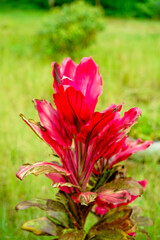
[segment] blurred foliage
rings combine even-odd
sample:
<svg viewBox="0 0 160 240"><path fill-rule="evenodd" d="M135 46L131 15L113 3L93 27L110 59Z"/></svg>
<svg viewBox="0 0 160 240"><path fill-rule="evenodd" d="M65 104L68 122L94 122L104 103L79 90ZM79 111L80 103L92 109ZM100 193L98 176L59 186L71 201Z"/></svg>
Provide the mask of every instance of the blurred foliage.
<svg viewBox="0 0 160 240"><path fill-rule="evenodd" d="M136 126L131 130L131 134L133 138L137 138L137 135L140 139L141 138L145 140L156 139L160 137L157 137L159 135L160 136L160 119L156 119L156 121L155 122L149 121L151 120L147 117L145 116L141 116L143 117L139 118L138 124L136 124Z"/></svg>
<svg viewBox="0 0 160 240"><path fill-rule="evenodd" d="M160 0L117 0L114 1L110 0L99 0L99 4L101 4L104 8L106 12L107 15L118 16L127 16L144 18L155 18L160 17ZM93 3L91 4L96 4L97 2L97 0L88 0L86 1Z"/></svg>
<svg viewBox="0 0 160 240"><path fill-rule="evenodd" d="M134 16L139 17L156 18L160 18L160 0L145 0L144 2L140 1L138 1L136 5L135 12Z"/></svg>
<svg viewBox="0 0 160 240"><path fill-rule="evenodd" d="M160 0L114 0L116 1L110 0L84 0L94 5L100 5L105 9L106 15L117 16L133 17L144 18L160 18ZM1 0L0 5L0 7L13 8L31 9L34 8L49 9L50 7L57 6L62 6L60 5L71 3L76 1L74 0ZM81 11L81 9L78 10Z"/></svg>
<svg viewBox="0 0 160 240"><path fill-rule="evenodd" d="M45 9L49 9L49 5L50 1L48 0L1 0L0 3L0 7L2 8L9 9L7 8L12 9L12 8L14 9L18 8L23 9L31 9L35 8L36 10L36 8Z"/></svg>
<svg viewBox="0 0 160 240"><path fill-rule="evenodd" d="M65 5L60 8L55 8L52 13L45 22L41 26L41 28L38 34L38 40L37 38L36 48L42 52L49 55L53 55L54 53L58 53L65 52L70 54L70 56L74 56L76 50L81 49L85 47L94 40L97 31L102 30L104 26L103 17L103 11L99 8L90 5L84 2L76 2L69 5Z"/></svg>

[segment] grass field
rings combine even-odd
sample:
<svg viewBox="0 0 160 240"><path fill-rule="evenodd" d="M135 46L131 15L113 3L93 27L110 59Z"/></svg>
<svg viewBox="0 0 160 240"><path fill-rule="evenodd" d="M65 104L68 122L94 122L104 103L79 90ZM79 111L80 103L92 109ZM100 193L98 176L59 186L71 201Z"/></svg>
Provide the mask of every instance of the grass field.
<svg viewBox="0 0 160 240"><path fill-rule="evenodd" d="M56 60L62 61L64 56L55 55L52 59L44 57L45 53L41 54L34 50L33 43L37 32L43 20L47 17L47 13L43 12L29 12L14 11L10 12L0 12L0 55L1 59L0 70L1 91L0 96L1 100L0 115L1 116L0 161L1 170L0 179L1 184L0 191L0 239L24 240L27 239L33 240L38 239L31 234L21 231L20 226L28 219L41 216L38 210L30 210L18 213L13 209L18 202L35 197L54 197L55 191L50 187L51 182L43 176L36 177L30 176L21 183L15 176L16 172L23 163L31 163L38 161L46 160L51 161L50 150L45 144L40 141L20 119L18 115L22 112L28 118L38 119L37 114L33 106L31 101L34 97L47 100L52 102L52 91L51 61ZM78 63L83 56L92 56L100 68L104 83L104 89L98 105L98 110L102 110L112 103L120 103L125 102L124 110L137 106L141 108L143 115L139 122L131 133L133 137L140 137L144 139L160 139L160 26L159 22L153 21L123 20L121 19L106 19L106 26L103 32L98 35L96 41L88 48L76 53L75 61ZM135 201L144 209L145 215L151 217L154 221L154 226L147 228L152 240L156 240L160 239L160 188L159 184L160 174L160 167L158 159L152 157L143 162L134 161L136 162L129 161L127 165L129 170L129 174L140 180L144 178L148 178L148 186L144 196ZM138 235L137 240L146 238ZM50 239L50 237L42 237L42 239Z"/></svg>

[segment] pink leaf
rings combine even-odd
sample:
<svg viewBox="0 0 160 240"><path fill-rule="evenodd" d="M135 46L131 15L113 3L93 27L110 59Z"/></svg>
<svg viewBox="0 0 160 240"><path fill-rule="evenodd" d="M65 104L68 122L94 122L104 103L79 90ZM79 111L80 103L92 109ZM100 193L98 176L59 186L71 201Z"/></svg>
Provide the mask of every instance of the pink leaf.
<svg viewBox="0 0 160 240"><path fill-rule="evenodd" d="M97 64L93 61L91 57L87 58L83 58L78 66L69 58L66 58L63 62L61 67L53 61L52 65L53 69L54 85L54 87L56 94L60 86L60 84L58 83L56 75L58 75L61 82L63 85L63 78L66 77L70 78L77 85L81 92L85 97L87 102L88 102L90 111L93 113L96 105L97 103L98 97L102 92L102 78L100 74L99 73L99 68ZM56 65L57 71L55 68Z"/></svg>
<svg viewBox="0 0 160 240"><path fill-rule="evenodd" d="M58 143L58 142L54 140L49 136L48 132L45 128L40 125L40 123L37 123L30 119L29 120L25 118L21 113L20 115L21 117L24 121L36 134L40 139L49 144L50 147L61 157L63 157L64 153L65 150L64 150L63 146Z"/></svg>
<svg viewBox="0 0 160 240"><path fill-rule="evenodd" d="M69 79L74 80L74 76L76 68L77 65L70 59L72 58L65 58L63 62L62 61L62 66L60 67L57 63L53 62L52 64L53 70L52 75L53 73L54 83L54 89L56 94L60 86L59 81L57 81L57 74L59 77L59 79L62 83L62 78L64 77L71 78Z"/></svg>
<svg viewBox="0 0 160 240"><path fill-rule="evenodd" d="M93 61L91 57L87 58L83 58L78 66L77 66L74 79L77 84L86 98L89 104L91 112L94 112L95 107L97 103L98 97L102 92L102 78L100 74L99 73L99 68L97 64Z"/></svg>
<svg viewBox="0 0 160 240"><path fill-rule="evenodd" d="M56 141L63 146L67 147L71 145L71 138L66 130L62 121L57 110L56 110L52 107L51 103L44 101L46 100L39 101L41 100L35 100L35 101L39 115L41 124L46 129L48 134L52 139Z"/></svg>

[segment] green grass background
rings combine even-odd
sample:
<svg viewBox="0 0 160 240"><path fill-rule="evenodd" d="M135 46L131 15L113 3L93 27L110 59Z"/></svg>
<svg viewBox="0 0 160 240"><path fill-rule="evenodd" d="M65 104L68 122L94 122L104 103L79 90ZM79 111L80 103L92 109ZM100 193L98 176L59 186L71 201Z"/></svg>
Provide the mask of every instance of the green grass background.
<svg viewBox="0 0 160 240"><path fill-rule="evenodd" d="M23 163L32 163L36 161L50 161L54 159L48 154L52 153L45 143L41 142L31 130L23 123L19 117L19 113L23 113L27 118L39 119L31 101L34 97L51 101L53 90L52 88L51 61L57 61L61 62L65 55L61 56L55 54L52 59L45 57L45 53L42 54L36 51L35 43L36 34L42 23L49 13L44 12L14 11L6 12L0 12L0 97L0 117L1 121L0 134L0 167L1 171L0 178L0 239L10 239L15 240L24 239L40 239L40 237L36 237L30 233L23 232L20 228L23 223L28 220L43 215L37 210L28 210L17 213L14 209L16 204L21 201L35 197L54 197L56 191L51 188L51 182L43 176L36 177L31 175L22 182L15 177L16 172ZM100 68L100 72L103 78L104 88L102 96L100 98L97 109L102 110L112 103L125 103L124 107L124 111L132 107L139 106L142 110L142 116L139 121L139 124L135 126L131 133L133 137L140 137L144 139L160 139L160 22L144 20L142 21L130 19L114 19L110 18L105 20L105 27L104 31L97 35L96 41L89 47L85 49L75 53L75 61L78 63L83 56L92 56ZM138 181L144 178L148 178L148 185L146 191L142 197L136 200L137 204L141 205L144 210L144 214L154 220L154 227L147 227L152 240L156 240L160 239L160 190L159 182L160 176L160 166L157 157L149 157L145 162L129 161L127 165L130 175L134 176ZM136 239L145 239L145 237L138 235ZM42 239L50 239L50 237L42 237Z"/></svg>

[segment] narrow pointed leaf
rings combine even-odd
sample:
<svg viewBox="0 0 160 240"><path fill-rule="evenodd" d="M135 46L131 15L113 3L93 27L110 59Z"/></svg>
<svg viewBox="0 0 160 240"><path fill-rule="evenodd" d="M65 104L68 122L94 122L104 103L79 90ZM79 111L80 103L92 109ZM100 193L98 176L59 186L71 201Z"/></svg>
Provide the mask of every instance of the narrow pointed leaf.
<svg viewBox="0 0 160 240"><path fill-rule="evenodd" d="M114 104L112 104L112 105L105 110L106 111L100 112L94 112L92 115L90 122L83 127L82 130L77 137L78 140L85 142L87 138L90 138L90 140L101 133L104 128L111 123L111 121L115 118L116 114L116 112L121 110L122 105L117 106Z"/></svg>
<svg viewBox="0 0 160 240"><path fill-rule="evenodd" d="M58 236L61 232L63 229L62 227L58 226L51 221L46 217L41 217L43 218L39 218L37 219L31 220L23 224L22 229L28 231L29 231L35 234L36 235L45 235Z"/></svg>
<svg viewBox="0 0 160 240"><path fill-rule="evenodd" d="M55 140L56 141L61 145L67 148L67 147L71 145L71 137L66 130L57 110L52 107L51 103L44 100L40 100L34 99L34 104L36 105L37 109L40 119L40 123L46 130L51 139Z"/></svg>
<svg viewBox="0 0 160 240"><path fill-rule="evenodd" d="M42 127L43 126L39 123L41 122L35 122L35 121L31 119L27 119L23 114L20 114L20 115L23 120L33 131L40 139L46 143L51 147L54 154L58 154L58 156L62 157L64 153L64 149L63 146L59 144L59 142L51 138L46 128Z"/></svg>
<svg viewBox="0 0 160 240"><path fill-rule="evenodd" d="M16 206L16 210L23 210L27 209L31 207L37 207L41 209L42 210L46 211L47 209L47 205L46 205L48 200L47 199L43 199L35 198L30 200L24 201L20 203Z"/></svg>

